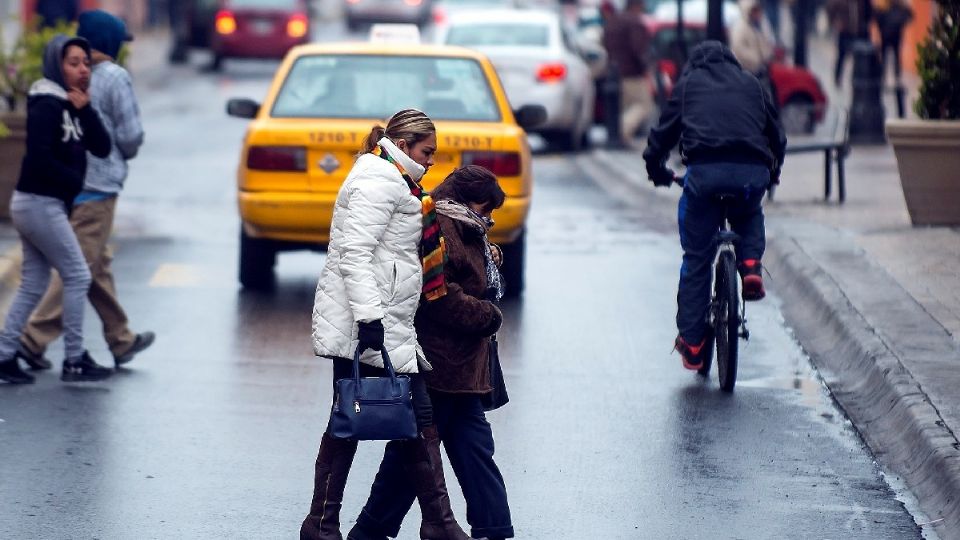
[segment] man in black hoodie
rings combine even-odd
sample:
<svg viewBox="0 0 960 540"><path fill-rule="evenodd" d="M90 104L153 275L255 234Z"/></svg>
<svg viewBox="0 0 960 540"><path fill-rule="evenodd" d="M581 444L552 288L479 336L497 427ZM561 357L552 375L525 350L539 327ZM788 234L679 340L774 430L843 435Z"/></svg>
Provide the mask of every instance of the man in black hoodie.
<svg viewBox="0 0 960 540"><path fill-rule="evenodd" d="M56 269L64 282L64 339L66 352L62 376L64 381L87 381L105 379L113 371L96 364L83 347L82 323L87 291L92 277L68 218L74 200L83 187L87 152L104 159L111 151L111 140L98 115L89 104L90 62L90 45L85 39L57 35L46 45L43 62L43 78L32 84L28 99L26 153L23 160L20 177L11 201L11 215L14 226L20 235L23 253L22 278L0 334L0 379L13 383L31 383L34 379L19 368L17 357L19 338L28 317L47 288L51 267Z"/></svg>
<svg viewBox="0 0 960 540"><path fill-rule="evenodd" d="M715 196L726 193L734 197L727 207L727 216L740 241L736 247L745 300L759 300L765 296L760 263L765 247L764 219L761 204L765 192L772 182L777 183L787 141L776 108L756 77L742 69L731 51L718 41L705 41L692 50L689 61L673 91L657 127L651 131L644 157L649 178L656 186L667 186L674 182L674 174L665 164L671 150L679 141L681 155L687 168L683 181L684 190L679 203L678 218L681 246L684 252L679 281L677 322L679 333L674 345L687 369L696 370L702 367L701 350L705 342L710 292L710 269L717 247L716 236L723 219L724 208Z"/></svg>

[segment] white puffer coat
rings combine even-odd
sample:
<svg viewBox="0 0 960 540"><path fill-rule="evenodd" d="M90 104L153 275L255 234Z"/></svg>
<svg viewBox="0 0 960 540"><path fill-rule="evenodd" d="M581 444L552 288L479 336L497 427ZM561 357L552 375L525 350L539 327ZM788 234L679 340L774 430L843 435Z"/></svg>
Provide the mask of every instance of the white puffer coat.
<svg viewBox="0 0 960 540"><path fill-rule="evenodd" d="M422 231L421 203L412 193L395 165L378 156L366 154L359 157L340 189L335 204L326 261L319 278L313 313L313 341L315 355L327 357L353 358L357 343L357 322L381 319L385 330L385 345L396 372L418 373L418 360L429 370L414 330L414 319L422 289L422 265L418 252ZM422 176L424 170L385 137L380 142L416 181ZM380 352L368 350L360 357L363 363L382 368Z"/></svg>

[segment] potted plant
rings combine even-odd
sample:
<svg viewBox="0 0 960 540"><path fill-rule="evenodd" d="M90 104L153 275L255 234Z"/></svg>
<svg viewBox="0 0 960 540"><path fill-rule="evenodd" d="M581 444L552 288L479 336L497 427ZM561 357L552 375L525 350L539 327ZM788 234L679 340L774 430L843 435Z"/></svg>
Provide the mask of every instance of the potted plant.
<svg viewBox="0 0 960 540"><path fill-rule="evenodd" d="M42 66L43 54L46 44L53 36L59 33L74 35L76 30L71 24L62 23L52 28L41 28L37 18L24 26L19 36L8 47L0 24L0 110L0 219L9 219L9 200L18 179L20 167L25 150L26 128L26 102L30 86L42 76Z"/></svg>
<svg viewBox="0 0 960 540"><path fill-rule="evenodd" d="M921 81L919 97L913 107L919 119L899 120L891 119L886 122L886 131L896 155L904 196L913 225L960 225L960 152L960 0L937 0L938 9L925 40L919 45L917 65Z"/></svg>

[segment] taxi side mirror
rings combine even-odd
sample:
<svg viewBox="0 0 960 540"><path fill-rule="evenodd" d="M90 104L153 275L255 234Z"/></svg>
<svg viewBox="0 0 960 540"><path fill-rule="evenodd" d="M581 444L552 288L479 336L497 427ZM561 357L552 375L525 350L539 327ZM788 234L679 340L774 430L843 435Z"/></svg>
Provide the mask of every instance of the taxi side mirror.
<svg viewBox="0 0 960 540"><path fill-rule="evenodd" d="M547 117L547 110L541 105L525 105L513 112L519 126L525 130L536 127L546 121Z"/></svg>
<svg viewBox="0 0 960 540"><path fill-rule="evenodd" d="M244 98L233 98L228 100L226 108L227 114L234 117L252 119L256 117L259 111L260 105L252 99Z"/></svg>

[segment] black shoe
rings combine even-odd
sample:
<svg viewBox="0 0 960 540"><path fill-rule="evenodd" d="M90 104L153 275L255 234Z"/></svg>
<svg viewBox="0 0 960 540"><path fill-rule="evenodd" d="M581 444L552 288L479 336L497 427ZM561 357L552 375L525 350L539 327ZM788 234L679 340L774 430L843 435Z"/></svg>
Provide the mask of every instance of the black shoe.
<svg viewBox="0 0 960 540"><path fill-rule="evenodd" d="M61 380L67 382L98 381L106 379L113 375L114 371L98 364L93 359L86 350L79 359L72 360L68 359L63 362L63 368Z"/></svg>
<svg viewBox="0 0 960 540"><path fill-rule="evenodd" d="M20 342L16 354L16 356L24 360L32 370L47 370L52 368L53 363L41 353L33 353L27 346Z"/></svg>
<svg viewBox="0 0 960 540"><path fill-rule="evenodd" d="M134 342L128 350L122 354L118 355L114 355L115 364L118 366L131 362L136 354L146 349L154 342L155 336L153 332L149 331L137 334Z"/></svg>
<svg viewBox="0 0 960 540"><path fill-rule="evenodd" d="M35 377L21 370L16 354L13 358L0 362L0 380L6 381L12 384L31 384L35 382Z"/></svg>

